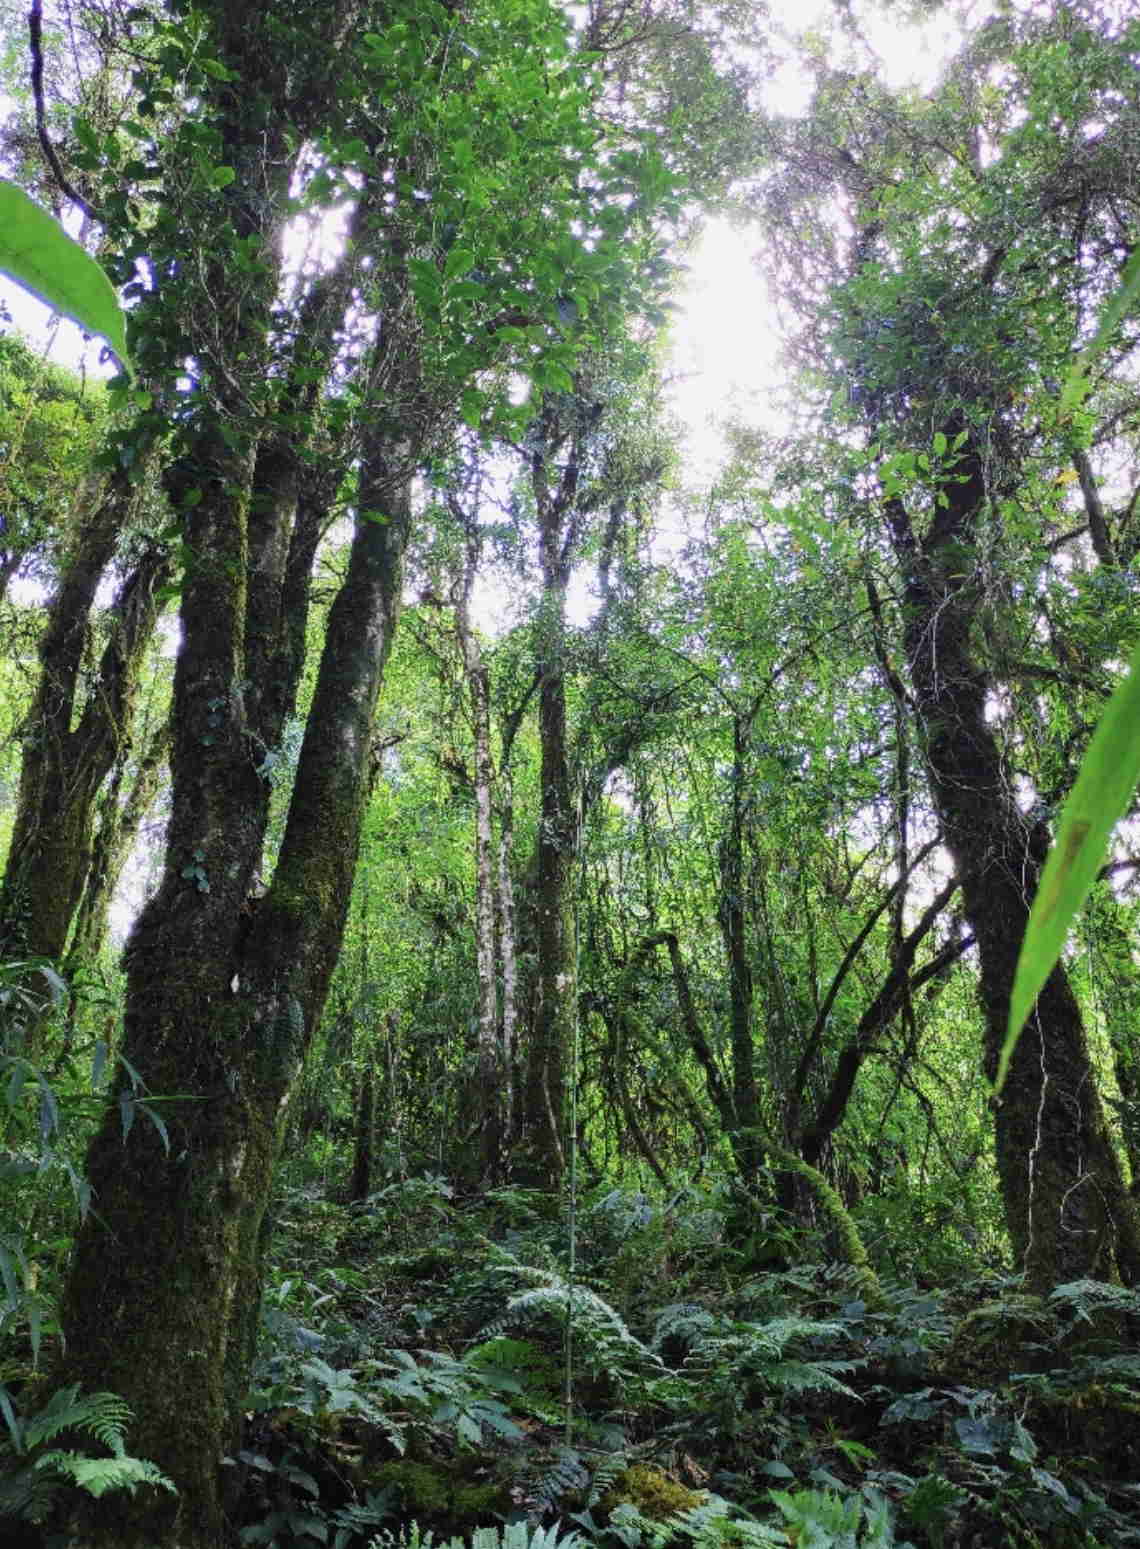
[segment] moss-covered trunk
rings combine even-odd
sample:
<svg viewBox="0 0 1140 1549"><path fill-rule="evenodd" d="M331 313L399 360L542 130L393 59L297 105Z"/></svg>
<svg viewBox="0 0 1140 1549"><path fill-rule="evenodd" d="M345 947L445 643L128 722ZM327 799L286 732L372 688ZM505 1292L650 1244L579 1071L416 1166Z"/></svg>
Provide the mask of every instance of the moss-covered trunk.
<svg viewBox="0 0 1140 1549"><path fill-rule="evenodd" d="M946 503L922 538L918 537L900 500L891 501L888 514L904 581L904 626L910 681L923 732L925 757L943 833L961 878L965 911L977 941L981 972L985 1069L992 1077L1005 1034L1010 992L1028 915L1050 842L1044 825L1026 818L1016 805L1014 781L986 712L991 679L974 658L971 635L976 608L974 546L976 526L989 506L982 455L967 448L957 482L946 487ZM1050 977L1017 1047L1006 1086L995 1108L996 1149L1005 1213L1015 1254L1037 1289L1118 1267L1127 1280L1140 1275L1140 1251L1134 1206L1128 1197L1108 1130L1081 1013L1062 965Z"/></svg>
<svg viewBox="0 0 1140 1549"><path fill-rule="evenodd" d="M88 1159L97 1204L80 1235L64 1308L68 1377L121 1392L138 1415L131 1443L177 1481L179 1497L105 1498L84 1513L81 1541L101 1549L139 1549L159 1543L185 1549L216 1549L225 1539L220 1457L237 1443L259 1306L263 1223L284 1106L308 1036L323 1006L343 931L368 784L371 725L382 670L394 629L409 516L408 490L374 462L366 473L362 507L389 513L387 523L359 522L345 583L333 604L278 867L250 922L247 904L261 852L268 788L249 752L249 727L237 711L242 588L225 587L227 545L241 532L240 514L221 497L206 510L216 563L201 562L188 586L185 639L175 683L174 806L165 876L129 942L125 1054L155 1093L178 1099L162 1109L170 1138L169 1152L145 1114L139 1114L124 1145L117 1104L110 1109Z"/></svg>
<svg viewBox="0 0 1140 1549"><path fill-rule="evenodd" d="M521 1142L515 1173L540 1187L556 1188L563 1174L566 1083L577 1018L577 949L572 877L579 842L577 810L568 754L566 688L566 593L582 516L576 509L581 430L570 433L553 410L540 422L543 434L531 456L531 484L537 516L543 588L536 633L540 759L540 800L536 875L533 892L533 926L536 956L536 994L520 1108ZM569 453L556 481L552 484L553 457L569 445Z"/></svg>

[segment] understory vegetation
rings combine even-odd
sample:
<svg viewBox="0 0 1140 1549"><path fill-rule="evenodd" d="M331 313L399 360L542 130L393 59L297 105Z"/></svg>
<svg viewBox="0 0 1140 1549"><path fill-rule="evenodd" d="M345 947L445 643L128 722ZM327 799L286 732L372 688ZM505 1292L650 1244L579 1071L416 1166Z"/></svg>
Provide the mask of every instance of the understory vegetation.
<svg viewBox="0 0 1140 1549"><path fill-rule="evenodd" d="M814 17L737 0L32 0L30 12L0 0L0 265L107 339L106 352L4 292L0 363L0 1543L18 1549L1003 1549L1112 1549L1140 1542L1140 861L1134 781L1140 689L1140 23L1125 0L822 0ZM767 380L684 414L686 377L720 332ZM703 278L742 240L764 285L696 327Z"/></svg>

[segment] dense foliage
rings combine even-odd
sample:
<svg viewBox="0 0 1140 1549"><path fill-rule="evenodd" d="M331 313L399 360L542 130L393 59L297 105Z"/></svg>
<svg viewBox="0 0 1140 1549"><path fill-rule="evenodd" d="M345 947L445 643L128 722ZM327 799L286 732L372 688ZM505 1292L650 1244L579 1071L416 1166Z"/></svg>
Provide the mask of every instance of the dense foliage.
<svg viewBox="0 0 1140 1549"><path fill-rule="evenodd" d="M0 345L0 1519L3 1541L69 1549L231 1549L235 1545L477 1549L1124 1545L1139 1542L1140 1111L1134 813L1126 816L996 1090L1016 965L1059 816L1136 639L1140 24L1112 3L836 7L807 32L734 3L508 0L221 4L61 0L12 23L0 172L64 221L120 289L132 375L75 377L8 333ZM748 225L784 332L777 419L722 411L723 466L702 481L669 401L670 327L691 245L710 211ZM923 87L897 85L888 30L946 55Z"/></svg>

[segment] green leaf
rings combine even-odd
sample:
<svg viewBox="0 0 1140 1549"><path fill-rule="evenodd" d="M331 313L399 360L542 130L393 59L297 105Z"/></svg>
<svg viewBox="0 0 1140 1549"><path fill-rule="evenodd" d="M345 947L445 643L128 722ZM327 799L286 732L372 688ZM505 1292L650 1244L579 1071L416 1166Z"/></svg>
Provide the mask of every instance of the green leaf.
<svg viewBox="0 0 1140 1549"><path fill-rule="evenodd" d="M123 366L129 369L124 316L107 275L79 244L73 241L52 217L12 183L0 179L0 269L55 310L75 320L86 332L104 337Z"/></svg>
<svg viewBox="0 0 1140 1549"><path fill-rule="evenodd" d="M474 266L475 256L471 250L457 247L452 249L447 257L444 270L444 280L452 280L466 273Z"/></svg>
<svg viewBox="0 0 1140 1549"><path fill-rule="evenodd" d="M213 189L218 190L224 189L234 182L236 177L236 171L232 166L224 165L218 165L212 169L210 177L210 184Z"/></svg>
<svg viewBox="0 0 1140 1549"><path fill-rule="evenodd" d="M1102 308L1099 325L1093 338L1080 353L1070 370L1061 396L1060 405L1062 415L1069 413L1080 406L1088 390L1086 375L1090 367L1109 344L1112 334L1131 307L1140 297L1140 245L1133 252L1125 267L1120 285Z"/></svg>
<svg viewBox="0 0 1140 1549"><path fill-rule="evenodd" d="M1099 723L1061 817L1057 838L1043 872L1026 929L1011 997L1006 1037L999 1060L994 1089L1001 1092L1017 1040L1039 992L1061 954L1070 923L1083 903L1095 879L1112 830L1129 805L1140 775L1140 646L1133 655L1128 675L1115 691Z"/></svg>

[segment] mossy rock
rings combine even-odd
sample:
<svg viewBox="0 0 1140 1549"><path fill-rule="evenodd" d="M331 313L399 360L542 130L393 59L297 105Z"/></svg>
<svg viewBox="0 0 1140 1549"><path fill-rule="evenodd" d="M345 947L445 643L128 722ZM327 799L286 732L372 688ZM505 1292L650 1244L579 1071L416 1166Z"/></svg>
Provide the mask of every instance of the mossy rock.
<svg viewBox="0 0 1140 1549"><path fill-rule="evenodd" d="M656 1521L662 1521L699 1506L704 1502L704 1494L690 1490L660 1470L646 1465L635 1465L618 1475L599 1504L607 1513L622 1505L632 1505L646 1517Z"/></svg>
<svg viewBox="0 0 1140 1549"><path fill-rule="evenodd" d="M1043 1297L1027 1294L1015 1294L978 1306L957 1324L947 1348L937 1364L946 1379L973 1380L984 1386L1004 1382L1012 1371L1036 1372L1052 1369L1058 1362L1057 1348L1061 1330L1059 1319Z"/></svg>
<svg viewBox="0 0 1140 1549"><path fill-rule="evenodd" d="M427 1523L439 1532L460 1533L509 1511L511 1503L507 1489L500 1480L475 1477L484 1466L478 1456L466 1456L428 1461L404 1458L383 1462L371 1469L368 1483L373 1488L390 1488L396 1491L410 1518Z"/></svg>
<svg viewBox="0 0 1140 1549"><path fill-rule="evenodd" d="M1041 1392L1034 1395L1027 1412L1026 1423L1041 1448L1065 1457L1095 1459L1096 1476L1130 1481L1140 1476L1140 1403L1096 1382L1067 1393L1059 1390Z"/></svg>

